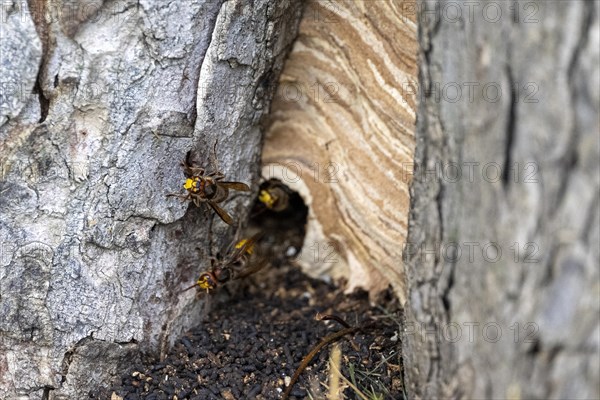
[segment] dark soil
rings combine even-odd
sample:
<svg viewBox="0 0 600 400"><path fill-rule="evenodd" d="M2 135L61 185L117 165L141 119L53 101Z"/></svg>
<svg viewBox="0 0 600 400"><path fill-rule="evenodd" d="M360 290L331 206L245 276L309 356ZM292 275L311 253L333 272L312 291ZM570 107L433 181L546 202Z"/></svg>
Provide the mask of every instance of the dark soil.
<svg viewBox="0 0 600 400"><path fill-rule="evenodd" d="M368 398L403 399L401 373L400 344L398 338L400 315L396 312L371 307L365 293L346 296L339 290L322 282L309 279L296 269L292 268L279 277L279 287L260 288L252 285L223 303L215 304L205 323L188 333L177 342L163 362L149 361L143 365L138 365L121 378L121 382L104 394L108 399L114 393L127 400L140 399L279 399L285 389L286 377L291 377L305 355L324 337L343 328L336 321L315 321L316 312L339 315L355 327L376 320L376 325L366 331L342 339L342 374L349 379L353 377L357 385ZM291 393L291 399L311 398L325 398L327 391L328 358L330 347L326 347L313 360L303 373ZM360 399L353 389L345 388L345 399ZM377 393L382 397L371 397L371 393Z"/></svg>
<svg viewBox="0 0 600 400"><path fill-rule="evenodd" d="M147 359L142 365L136 365L121 378L118 384L96 397L102 399L167 399L172 400L193 399L197 400L280 399L288 383L304 357L325 337L344 328L338 321L315 321L316 314L335 314L354 327L364 327L363 331L343 337L340 341L342 352L341 371L368 399L403 399L401 345L399 341L401 314L397 303L389 293L377 300L378 307L371 306L366 293L344 294L340 288L307 277L284 256L291 249L300 250L308 211L300 197L289 191L289 207L282 212L267 211L257 201L249 229L262 231L261 246L269 251L270 267L239 281L233 281L205 296L210 296L211 310L205 322L179 339L163 361ZM326 346L313 359L292 389L290 399L323 399L327 397L330 346ZM355 389L344 384L343 399L361 399Z"/></svg>

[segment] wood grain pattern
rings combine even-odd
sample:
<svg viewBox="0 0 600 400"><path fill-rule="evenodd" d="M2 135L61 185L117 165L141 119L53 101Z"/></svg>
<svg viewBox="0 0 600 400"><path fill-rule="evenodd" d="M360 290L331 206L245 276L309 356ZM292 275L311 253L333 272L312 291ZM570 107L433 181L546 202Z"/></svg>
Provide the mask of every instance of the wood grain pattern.
<svg viewBox="0 0 600 400"><path fill-rule="evenodd" d="M417 82L416 75L417 30L414 16L407 12L413 3L393 1L311 1L305 10L298 38L282 73L267 129L263 154L264 176L280 176L289 186L301 193L310 206L308 231L300 262L310 274L319 275L328 272L334 277L347 277L349 290L359 286L376 293L391 283L399 297L404 300L404 275L402 263L402 252L407 232L410 174L406 172L413 158Z"/></svg>

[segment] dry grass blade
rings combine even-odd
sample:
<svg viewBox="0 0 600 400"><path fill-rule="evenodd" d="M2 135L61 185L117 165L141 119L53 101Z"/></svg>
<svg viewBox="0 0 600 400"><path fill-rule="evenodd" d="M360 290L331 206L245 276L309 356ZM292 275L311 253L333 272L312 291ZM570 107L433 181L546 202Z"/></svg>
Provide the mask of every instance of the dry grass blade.
<svg viewBox="0 0 600 400"><path fill-rule="evenodd" d="M343 399L343 397L340 388L340 381L341 349L339 344L335 344L332 349L329 362L330 369L329 382L329 387L328 400L339 400Z"/></svg>
<svg viewBox="0 0 600 400"><path fill-rule="evenodd" d="M332 368L336 370L336 372L341 379L351 388L352 388L359 397L364 400L370 400L367 396L360 391L360 389L350 382L347 378L342 375L340 371L338 366L337 366L332 363L333 364L330 364Z"/></svg>
<svg viewBox="0 0 600 400"><path fill-rule="evenodd" d="M283 394L282 400L288 399L292 389L294 385L297 381L300 375L312 360L318 353L323 347L340 339L344 336L353 333L357 332L362 329L358 327L349 327L351 328L346 328L334 333L327 336L310 351L303 359L300 365L295 372L289 384Z"/></svg>

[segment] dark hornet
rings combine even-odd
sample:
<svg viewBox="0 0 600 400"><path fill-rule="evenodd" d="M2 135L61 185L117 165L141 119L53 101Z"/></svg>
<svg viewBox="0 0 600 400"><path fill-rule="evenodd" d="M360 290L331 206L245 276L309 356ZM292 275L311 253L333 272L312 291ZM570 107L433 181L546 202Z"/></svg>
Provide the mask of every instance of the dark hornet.
<svg viewBox="0 0 600 400"><path fill-rule="evenodd" d="M219 216L224 222L230 225L234 222L231 216L222 208L218 204L226 200L229 195L229 190L246 191L250 191L249 186L242 182L228 181L224 181L225 175L216 169L208 174L205 168L199 166L191 160L191 151L188 151L185 158L181 163L184 175L186 179L182 187L188 192L184 194L170 194L167 196L178 197L184 201L190 200L199 208L201 203L207 203Z"/></svg>

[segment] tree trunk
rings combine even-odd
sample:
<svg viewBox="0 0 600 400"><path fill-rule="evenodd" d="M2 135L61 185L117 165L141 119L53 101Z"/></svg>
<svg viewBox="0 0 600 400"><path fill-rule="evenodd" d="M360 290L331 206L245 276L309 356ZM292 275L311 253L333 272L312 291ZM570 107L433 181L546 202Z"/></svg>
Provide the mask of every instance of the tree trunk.
<svg viewBox="0 0 600 400"><path fill-rule="evenodd" d="M177 334L200 321L202 302L194 300L193 292L180 293L207 264L208 256L231 238L236 226L230 229L209 210L196 209L165 194L182 191L183 175L179 163L188 149L194 149L198 160L208 165L216 140L216 159L228 179L257 183L261 143L260 121L267 110L286 53L296 34L301 12L300 1L199 1L193 2L129 1L81 3L13 0L2 4L2 96L0 100L0 197L0 398L48 398L85 398L90 389L105 383L140 351L164 352ZM252 194L233 194L223 207L238 221L245 218Z"/></svg>
<svg viewBox="0 0 600 400"><path fill-rule="evenodd" d="M599 219L600 156L598 143L599 77L599 2L470 2L433 1L420 3L420 79L421 91L408 243L405 250L409 291L404 343L405 375L409 398L599 398Z"/></svg>

